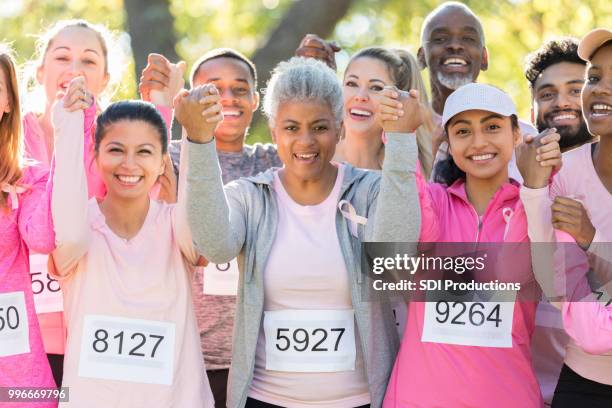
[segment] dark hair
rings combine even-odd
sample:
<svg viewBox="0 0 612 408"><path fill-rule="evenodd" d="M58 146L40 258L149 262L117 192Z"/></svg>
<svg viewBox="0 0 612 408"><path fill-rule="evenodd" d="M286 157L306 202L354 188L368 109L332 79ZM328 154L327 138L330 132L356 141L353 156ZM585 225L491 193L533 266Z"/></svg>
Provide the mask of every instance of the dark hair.
<svg viewBox="0 0 612 408"><path fill-rule="evenodd" d="M466 173L456 165L451 154L449 153L447 158L438 162L435 166L434 177L434 182L444 184L448 186L452 185L457 179L465 179ZM515 130L520 129L517 116L513 114L510 116L512 129ZM448 121L444 130L448 142Z"/></svg>
<svg viewBox="0 0 612 408"><path fill-rule="evenodd" d="M165 121L155 108L153 104L137 100L128 100L126 101L120 101L112 104L99 115L96 122L95 139L95 152L98 153L101 141L104 137L108 127L113 124L124 120L131 121L141 121L149 124L156 130L159 136L162 147L162 154L166 154L168 145L167 127Z"/></svg>
<svg viewBox="0 0 612 408"><path fill-rule="evenodd" d="M538 77L545 70L552 65L563 62L578 63L576 64L586 65L586 62L579 58L577 51L580 40L573 37L565 37L550 40L537 50L527 56L525 67L525 77L529 82L532 89Z"/></svg>
<svg viewBox="0 0 612 408"><path fill-rule="evenodd" d="M252 77L255 91L257 88L257 78L256 67L252 61L241 53L230 48L218 48L210 51L201 56L194 64L190 76L190 83L193 88L193 82L196 75L201 66L206 62L214 59L223 58L232 58L244 62L247 66Z"/></svg>

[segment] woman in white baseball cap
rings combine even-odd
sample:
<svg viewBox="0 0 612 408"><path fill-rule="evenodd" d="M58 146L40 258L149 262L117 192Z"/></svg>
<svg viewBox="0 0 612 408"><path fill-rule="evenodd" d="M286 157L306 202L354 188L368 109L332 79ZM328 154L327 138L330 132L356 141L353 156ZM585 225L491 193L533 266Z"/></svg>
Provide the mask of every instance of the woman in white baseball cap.
<svg viewBox="0 0 612 408"><path fill-rule="evenodd" d="M427 406L513 407L517 406L539 408L543 404L541 394L531 363L530 343L535 321L536 299L534 301L486 302L479 304L486 318L482 322L468 317L473 311L471 302L420 301L409 304L407 322L401 346L387 390L384 407ZM446 168L448 185L419 182L422 224L420 242L475 242L479 243L528 242L527 221L519 196L519 184L508 177L508 163L521 137L515 105L507 94L493 86L482 84L469 84L459 88L447 99L441 121L448 135L450 156ZM560 163L559 135L553 132L541 138L543 145L538 148L538 160L542 166L552 167ZM509 280L527 286L535 280L526 256L522 263L517 259ZM389 116L401 116L394 98L388 98L384 103ZM520 290L515 297L521 299Z"/></svg>

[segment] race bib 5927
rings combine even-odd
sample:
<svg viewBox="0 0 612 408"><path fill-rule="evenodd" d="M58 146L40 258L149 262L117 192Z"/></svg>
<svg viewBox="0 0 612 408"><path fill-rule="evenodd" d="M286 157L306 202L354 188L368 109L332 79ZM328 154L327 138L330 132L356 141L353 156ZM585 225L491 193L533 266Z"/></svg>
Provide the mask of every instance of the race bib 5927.
<svg viewBox="0 0 612 408"><path fill-rule="evenodd" d="M281 311L264 311L264 326L266 345L266 370L297 372L327 372L350 371L355 369L356 349L355 345L354 316L354 310L281 310Z"/></svg>

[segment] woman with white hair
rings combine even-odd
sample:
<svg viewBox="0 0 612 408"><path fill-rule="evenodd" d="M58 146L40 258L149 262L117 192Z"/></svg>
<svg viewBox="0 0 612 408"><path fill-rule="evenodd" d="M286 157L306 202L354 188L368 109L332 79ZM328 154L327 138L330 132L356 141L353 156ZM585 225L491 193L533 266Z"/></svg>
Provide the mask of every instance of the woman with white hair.
<svg viewBox="0 0 612 408"><path fill-rule="evenodd" d="M223 187L214 142L205 132L189 131L184 147L188 158L188 212L196 246L211 262L222 263L238 256L240 278L237 302L228 407L267 407L282 406L305 407L337 407L380 406L398 346L398 338L389 301L367 302L361 295L367 282L361 271L361 241L386 239L391 231L400 230L404 241L415 242L418 237L420 222L415 180L417 147L414 135L393 133L396 122L414 130L421 124L421 108L415 92L401 98L405 114L388 128L388 142L382 174L356 169L350 165L332 162L341 127L343 107L342 90L334 72L322 63L313 59L293 58L275 69L265 94L264 108L283 166L250 178L238 180ZM218 98L213 89L199 104L213 104ZM395 119L380 112L381 120ZM192 109L203 109L195 103Z"/></svg>

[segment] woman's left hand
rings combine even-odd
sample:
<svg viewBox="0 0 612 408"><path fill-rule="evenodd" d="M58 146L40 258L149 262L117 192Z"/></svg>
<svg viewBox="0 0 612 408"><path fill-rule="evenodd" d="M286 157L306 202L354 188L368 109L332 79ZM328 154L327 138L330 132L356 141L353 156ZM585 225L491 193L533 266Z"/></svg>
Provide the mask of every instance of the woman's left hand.
<svg viewBox="0 0 612 408"><path fill-rule="evenodd" d="M551 206L552 214L552 221L553 227L571 235L579 246L584 250L588 249L595 235L595 229L592 224L586 210L580 201L565 197L557 196Z"/></svg>

